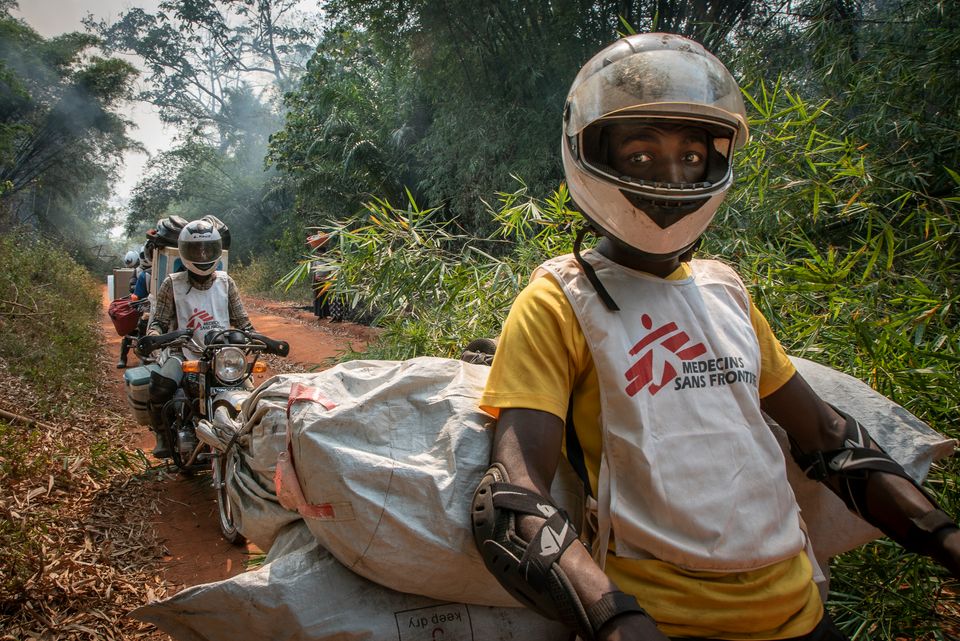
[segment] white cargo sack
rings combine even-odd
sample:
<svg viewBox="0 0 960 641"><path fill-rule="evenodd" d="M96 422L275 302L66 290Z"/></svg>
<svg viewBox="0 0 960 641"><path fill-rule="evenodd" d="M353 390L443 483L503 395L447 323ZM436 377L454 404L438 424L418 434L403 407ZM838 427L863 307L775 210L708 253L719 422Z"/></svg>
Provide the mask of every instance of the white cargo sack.
<svg viewBox="0 0 960 641"><path fill-rule="evenodd" d="M298 509L319 542L348 568L391 589L448 601L495 606L521 607L487 570L473 541L470 514L471 496L490 462L493 419L476 406L490 368L444 358L418 358L406 361L352 361L307 379L301 375L291 390L288 423L289 451L277 464L277 494L284 506ZM552 486L552 498L576 520L583 515L583 486L566 463Z"/></svg>
<svg viewBox="0 0 960 641"><path fill-rule="evenodd" d="M165 600L140 607L131 613L132 617L154 625L180 641L228 641L281 639L287 641L567 641L571 635L562 624L545 619L530 610L519 608L499 608L437 601L421 596L399 593L374 583L351 572L320 547L301 521L280 531L266 565L227 580L188 588Z"/></svg>
<svg viewBox="0 0 960 641"><path fill-rule="evenodd" d="M447 600L492 605L517 605L485 569L472 540L468 510L473 489L488 464L491 437L490 418L476 408L489 368L445 359L425 358L402 362L354 361L312 378L300 375L291 387L288 427L289 451L278 463L278 495L285 506L298 508L316 537L341 563L366 577L395 589ZM820 396L856 417L882 446L918 481L924 478L932 461L952 453L954 442L939 435L914 416L854 377L804 359L794 358L797 368ZM880 532L850 513L839 499L823 485L806 479L787 453L788 476L797 495L817 559L825 569L828 558L880 536ZM551 494L565 506L579 528L582 524L580 486L565 463ZM775 424L785 451L790 449L782 432Z"/></svg>
<svg viewBox="0 0 960 641"><path fill-rule="evenodd" d="M181 641L234 641L241 638L281 638L296 641L346 641L358 639L425 641L437 638L549 641L569 638L562 627L520 607L490 608L471 604L497 601L517 605L488 574L472 542L469 514L471 494L488 464L492 439L489 417L476 408L489 368L457 361L428 358L402 362L357 360L320 373L281 375L264 382L243 405L244 423L229 488L241 508L241 532L269 551L267 566L221 582L189 588L164 601L139 608L132 616L153 623ZM853 377L803 359L792 359L803 376L823 398L856 417L885 449L917 480L923 480L932 461L950 455L956 442L937 434L913 415ZM827 558L878 536L878 532L849 513L841 501L820 484L806 479L787 455L788 474L802 508L818 558L825 567ZM565 462L551 491L577 524L582 516L580 484ZM289 407L290 443L284 435ZM284 453L273 477L276 453ZM291 509L281 508L277 493ZM420 595L442 593L436 600Z"/></svg>

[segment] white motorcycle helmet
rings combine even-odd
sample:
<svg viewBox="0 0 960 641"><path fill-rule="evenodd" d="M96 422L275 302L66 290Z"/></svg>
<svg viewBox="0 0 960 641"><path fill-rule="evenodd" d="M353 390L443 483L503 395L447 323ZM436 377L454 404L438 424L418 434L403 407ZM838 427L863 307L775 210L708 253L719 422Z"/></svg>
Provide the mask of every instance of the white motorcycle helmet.
<svg viewBox="0 0 960 641"><path fill-rule="evenodd" d="M215 271L222 253L222 240L220 234L214 225L205 220L195 220L184 226L179 235L178 242L178 249L182 263L187 270L199 276L207 276Z"/></svg>
<svg viewBox="0 0 960 641"><path fill-rule="evenodd" d="M647 256L662 260L677 256L692 248L709 225L733 180L732 153L747 142L749 135L745 108L738 85L724 65L698 43L674 34L648 33L629 36L606 47L585 64L572 83L564 110L562 158L570 194L584 216L604 233ZM661 183L623 176L609 167L602 130L610 124L635 122L654 124L678 124L704 128L710 137L706 179L696 183Z"/></svg>
<svg viewBox="0 0 960 641"><path fill-rule="evenodd" d="M124 260L124 264L126 268L134 268L138 266L139 262L139 257L137 251L131 250L125 253Z"/></svg>

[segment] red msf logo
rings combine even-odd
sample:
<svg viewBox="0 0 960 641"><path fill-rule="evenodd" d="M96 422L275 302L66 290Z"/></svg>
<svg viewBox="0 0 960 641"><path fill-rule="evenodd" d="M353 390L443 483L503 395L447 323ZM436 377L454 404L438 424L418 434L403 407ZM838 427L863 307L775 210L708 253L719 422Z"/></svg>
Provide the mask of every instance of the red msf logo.
<svg viewBox="0 0 960 641"><path fill-rule="evenodd" d="M691 339L684 331L680 330L675 322L670 322L651 331L632 347L629 353L632 357L643 352L638 361L625 372L625 377L629 382L625 389L631 397L649 385L649 393L653 396L677 376L677 371L671 362L673 355L683 361L691 360L705 353L706 349L702 343L687 345ZM654 373L655 352L660 352L658 361L662 363L662 372L656 382ZM642 314L641 323L645 329L651 330L653 323L649 315Z"/></svg>
<svg viewBox="0 0 960 641"><path fill-rule="evenodd" d="M199 310L194 308L193 313L189 318L187 322L187 329L195 330L203 327L203 324L213 320L213 317L205 310Z"/></svg>

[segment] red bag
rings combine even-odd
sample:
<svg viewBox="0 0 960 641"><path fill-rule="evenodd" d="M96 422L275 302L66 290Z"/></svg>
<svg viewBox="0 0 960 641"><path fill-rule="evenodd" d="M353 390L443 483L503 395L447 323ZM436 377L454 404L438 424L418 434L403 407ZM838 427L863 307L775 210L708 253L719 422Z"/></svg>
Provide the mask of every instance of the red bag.
<svg viewBox="0 0 960 641"><path fill-rule="evenodd" d="M120 336L125 336L131 333L136 329L139 319L140 313L130 305L130 297L126 296L112 301L108 308L108 313L114 325L115 329Z"/></svg>

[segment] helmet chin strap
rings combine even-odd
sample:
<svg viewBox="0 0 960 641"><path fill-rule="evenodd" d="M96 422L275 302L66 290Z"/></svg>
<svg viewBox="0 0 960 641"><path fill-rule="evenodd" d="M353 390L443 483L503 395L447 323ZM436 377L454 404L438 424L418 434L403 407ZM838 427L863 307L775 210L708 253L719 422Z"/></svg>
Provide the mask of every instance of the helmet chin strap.
<svg viewBox="0 0 960 641"><path fill-rule="evenodd" d="M588 233L601 236L592 224L588 223L577 231L573 247L573 256L583 270L585 275L609 311L616 312L621 310L615 301L603 285L592 265L582 257L580 251L584 237ZM681 262L687 262L692 259L693 254L700 246L702 242L701 236L689 246L680 251L676 255ZM668 258L670 256L649 254L633 249L644 256L659 259Z"/></svg>
<svg viewBox="0 0 960 641"><path fill-rule="evenodd" d="M574 241L573 250L574 257L583 270L587 278L609 311L615 312L621 310L609 293L605 288L597 275L592 265L583 258L580 253L580 249L584 236L589 232L596 235L596 232L591 225L586 225L578 230Z"/></svg>

